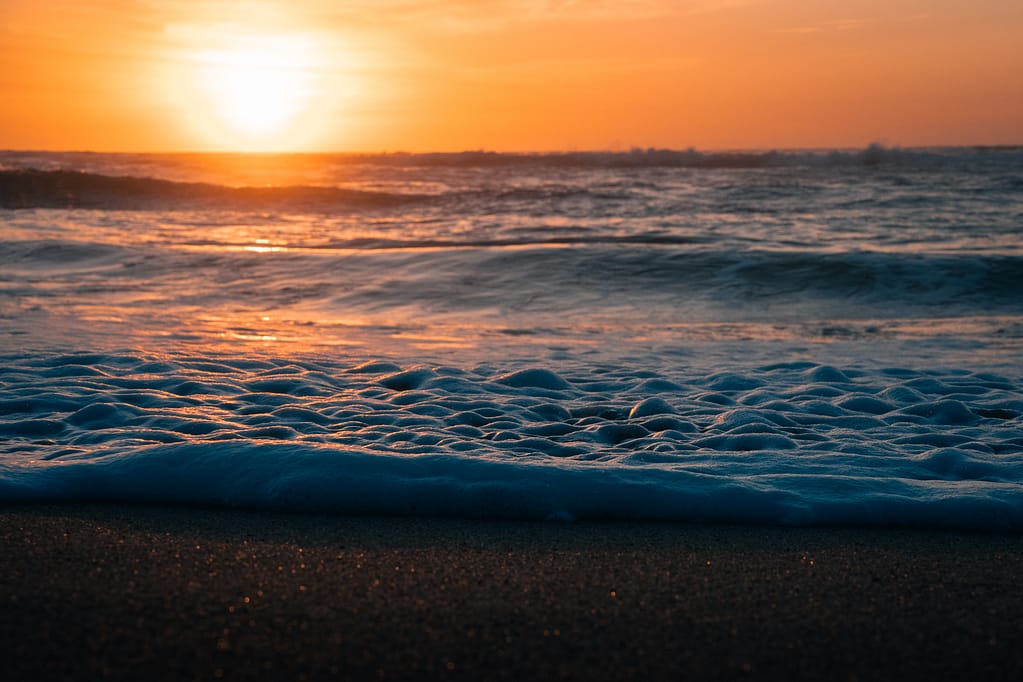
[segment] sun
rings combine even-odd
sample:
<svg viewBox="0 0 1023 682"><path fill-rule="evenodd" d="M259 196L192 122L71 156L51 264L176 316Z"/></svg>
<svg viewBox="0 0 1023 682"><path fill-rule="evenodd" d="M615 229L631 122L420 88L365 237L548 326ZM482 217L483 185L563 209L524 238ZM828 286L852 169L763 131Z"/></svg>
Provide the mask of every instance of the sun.
<svg viewBox="0 0 1023 682"><path fill-rule="evenodd" d="M207 124L223 145L253 149L273 148L285 144L288 139L300 134L302 121L319 94L322 62L315 43L311 38L300 36L251 35L233 38L216 47L197 51L193 57L196 92L202 100L193 104L199 107Z"/></svg>

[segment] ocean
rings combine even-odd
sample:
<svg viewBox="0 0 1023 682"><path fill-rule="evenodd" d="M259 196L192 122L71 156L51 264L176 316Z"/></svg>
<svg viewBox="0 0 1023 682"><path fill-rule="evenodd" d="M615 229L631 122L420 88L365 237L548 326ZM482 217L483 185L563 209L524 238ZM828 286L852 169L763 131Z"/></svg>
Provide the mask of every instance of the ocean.
<svg viewBox="0 0 1023 682"><path fill-rule="evenodd" d="M442 515L531 520L652 520L1023 530L1023 148L892 149L875 145L861 150L741 152L670 151L331 155L0 153L0 503L31 501L131 502L387 515Z"/></svg>

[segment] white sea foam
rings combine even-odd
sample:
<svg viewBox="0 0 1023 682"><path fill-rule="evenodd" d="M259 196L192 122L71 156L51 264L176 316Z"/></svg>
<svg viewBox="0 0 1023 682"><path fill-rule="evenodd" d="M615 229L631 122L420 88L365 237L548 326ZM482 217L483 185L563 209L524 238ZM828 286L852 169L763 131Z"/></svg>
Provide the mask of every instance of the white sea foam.
<svg viewBox="0 0 1023 682"><path fill-rule="evenodd" d="M0 500L119 500L383 514L442 514L533 519L657 519L804 524L825 523L1023 528L1023 393L1019 380L985 373L862 370L798 363L707 375L678 370L662 373L643 367L565 365L560 374L546 368L403 366L385 360L360 364L228 357L154 358L127 354L118 356L10 357L4 361L0 430L5 440L0 457Z"/></svg>

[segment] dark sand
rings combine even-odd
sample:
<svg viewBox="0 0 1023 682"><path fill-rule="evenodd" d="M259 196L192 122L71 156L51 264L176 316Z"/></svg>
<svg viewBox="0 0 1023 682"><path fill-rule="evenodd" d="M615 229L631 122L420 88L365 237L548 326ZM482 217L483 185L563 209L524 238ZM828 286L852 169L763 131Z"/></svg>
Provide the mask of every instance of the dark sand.
<svg viewBox="0 0 1023 682"><path fill-rule="evenodd" d="M119 506L0 506L0 680L355 679L828 679L1023 679L1023 536L906 531L665 525L492 523L456 520L359 518Z"/></svg>

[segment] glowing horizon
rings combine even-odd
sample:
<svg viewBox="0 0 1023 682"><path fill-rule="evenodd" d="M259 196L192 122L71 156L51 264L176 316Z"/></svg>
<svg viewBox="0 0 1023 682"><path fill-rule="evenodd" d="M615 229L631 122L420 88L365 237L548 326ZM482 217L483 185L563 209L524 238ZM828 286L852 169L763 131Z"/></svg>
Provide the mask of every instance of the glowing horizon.
<svg viewBox="0 0 1023 682"><path fill-rule="evenodd" d="M57 0L42 6L27 0L8 0L0 14L0 149L123 151L459 151L469 149L512 151L620 150L635 147L723 149L857 148L876 141L895 146L1013 145L1023 143L1023 82L1018 76L1023 57L1023 4L992 0L969 4L899 0L866 8L850 0L813 4L797 0L656 0L565 2L501 0L483 5L462 0L354 2L340 8L326 0L282 1Z"/></svg>

